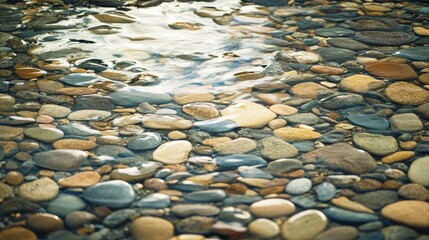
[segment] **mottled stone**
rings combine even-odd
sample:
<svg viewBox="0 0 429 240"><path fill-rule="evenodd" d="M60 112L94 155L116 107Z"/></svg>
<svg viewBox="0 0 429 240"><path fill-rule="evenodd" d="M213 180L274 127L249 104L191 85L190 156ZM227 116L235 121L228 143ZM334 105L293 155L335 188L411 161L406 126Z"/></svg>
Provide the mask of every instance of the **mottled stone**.
<svg viewBox="0 0 429 240"><path fill-rule="evenodd" d="M258 149L262 157L266 158L267 159L274 160L284 158L288 158L296 156L298 153L298 149L292 145L282 140L275 137L269 137L263 139L258 142Z"/></svg>
<svg viewBox="0 0 429 240"><path fill-rule="evenodd" d="M302 98L317 99L324 96L331 94L332 94L332 90L329 89L317 83L311 82L302 82L304 83L299 83L295 85L290 89L291 93L298 96Z"/></svg>
<svg viewBox="0 0 429 240"><path fill-rule="evenodd" d="M307 210L294 215L285 221L281 227L281 234L284 239L289 239L293 240L294 239L298 240L307 239L313 239L319 234L324 231L328 224L328 220L325 215L321 212L317 210Z"/></svg>
<svg viewBox="0 0 429 240"><path fill-rule="evenodd" d="M248 101L243 101L238 103L231 105L221 111L221 115L225 118L234 121L240 127L256 128L260 128L268 124L272 119L276 118L276 114L271 111L265 107L259 104Z"/></svg>
<svg viewBox="0 0 429 240"><path fill-rule="evenodd" d="M408 177L411 181L411 182L420 184L426 187L429 187L429 175L427 174L429 170L429 157L422 157L413 161L409 169L408 173Z"/></svg>
<svg viewBox="0 0 429 240"><path fill-rule="evenodd" d="M122 208L131 205L134 200L136 195L131 185L124 181L118 180L108 181L99 183L88 188L83 192L83 198L93 204L98 205L114 208Z"/></svg>
<svg viewBox="0 0 429 240"><path fill-rule="evenodd" d="M68 108L63 106L52 104L44 104L39 110L39 114L42 115L47 115L56 118L63 118L67 116L67 115L71 113L71 109Z"/></svg>
<svg viewBox="0 0 429 240"><path fill-rule="evenodd" d="M140 103L145 102L152 104L158 104L169 103L171 100L171 96L166 93L162 93L152 92L149 88L135 86L123 88L117 91L112 93L109 95L113 103L121 106L128 107L138 106Z"/></svg>
<svg viewBox="0 0 429 240"><path fill-rule="evenodd" d="M372 154L379 156L385 156L394 152L398 150L398 146L397 142L395 138L390 136L386 136L378 134L362 133L358 133L353 136L353 141L356 145Z"/></svg>
<svg viewBox="0 0 429 240"><path fill-rule="evenodd" d="M404 113L402 114L396 114L392 116L389 120L390 120L390 124L393 130L404 132L415 132L419 131L423 129L423 124L419 118L418 116L413 113Z"/></svg>
<svg viewBox="0 0 429 240"><path fill-rule="evenodd" d="M274 135L275 135L280 138L287 141L302 141L313 140L318 139L321 135L321 134L314 131L307 129L301 128L283 127L285 128L280 128L273 131Z"/></svg>
<svg viewBox="0 0 429 240"><path fill-rule="evenodd" d="M34 128L29 128L25 129L24 134L27 137L43 142L48 143L52 143L62 138L63 138L64 134L61 130L54 128L32 127Z"/></svg>
<svg viewBox="0 0 429 240"><path fill-rule="evenodd" d="M383 46L397 46L409 43L413 41L414 40L413 36L407 33L403 32L394 32L374 31L360 31L362 32L357 32L355 35L355 39L359 41L370 45Z"/></svg>
<svg viewBox="0 0 429 240"><path fill-rule="evenodd" d="M190 142L183 140L179 140L177 141L173 141L167 142L163 144L156 149L153 154L153 159L157 161L161 162L165 164L176 164L184 162L187 160L189 152L192 150L192 145Z"/></svg>
<svg viewBox="0 0 429 240"><path fill-rule="evenodd" d="M401 63L389 62L378 62L365 66L365 70L374 75L382 78L386 78L391 80L404 81L414 80L418 78L417 74L409 65Z"/></svg>
<svg viewBox="0 0 429 240"><path fill-rule="evenodd" d="M399 104L405 105L418 106L425 103L429 102L429 91L426 90L412 83L404 82L396 82L386 87L385 92L386 96L392 101Z"/></svg>
<svg viewBox="0 0 429 240"><path fill-rule="evenodd" d="M97 121L102 120L112 115L111 114L111 113L107 111L99 110L79 110L69 114L67 118L70 120L81 121L89 121L89 120L93 121Z"/></svg>
<svg viewBox="0 0 429 240"><path fill-rule="evenodd" d="M33 157L33 160L38 166L50 169L66 171L73 170L82 166L88 156L88 154L82 151L78 150L53 150L49 151L41 152L35 154Z"/></svg>
<svg viewBox="0 0 429 240"><path fill-rule="evenodd" d="M250 207L250 212L254 215L258 217L268 218L272 218L290 215L295 212L295 207L293 203L287 200L274 198L273 199L269 199L263 200L253 203Z"/></svg>
<svg viewBox="0 0 429 240"><path fill-rule="evenodd" d="M237 154L246 153L255 150L257 146L256 142L250 139L246 138L239 138L234 140L217 143L213 144L213 149L217 152L222 155Z"/></svg>
<svg viewBox="0 0 429 240"><path fill-rule="evenodd" d="M165 115L147 114L142 118L142 122L145 127L149 128L167 130L177 130L181 129L182 130L191 128L193 124L192 121L173 115Z"/></svg>
<svg viewBox="0 0 429 240"><path fill-rule="evenodd" d="M52 180L49 178L42 178L28 183L26 183L20 186L18 192L19 196L26 199L30 201L37 202L48 201L56 197L59 192L59 188L56 182Z"/></svg>
<svg viewBox="0 0 429 240"><path fill-rule="evenodd" d="M63 187L77 187L75 188L82 187L88 187L94 185L100 181L101 177L101 176L98 172L92 171L87 171L83 172L80 172L73 175L69 177L63 178L58 181L58 184Z"/></svg>
<svg viewBox="0 0 429 240"><path fill-rule="evenodd" d="M272 221L268 219L262 218L258 218L250 223L248 226L248 230L252 235L262 239L269 239L274 238L280 233L280 229L278 225Z"/></svg>
<svg viewBox="0 0 429 240"><path fill-rule="evenodd" d="M0 240L24 240L37 240L38 238L36 234L28 229L20 226L15 226L17 227L8 228L0 232Z"/></svg>

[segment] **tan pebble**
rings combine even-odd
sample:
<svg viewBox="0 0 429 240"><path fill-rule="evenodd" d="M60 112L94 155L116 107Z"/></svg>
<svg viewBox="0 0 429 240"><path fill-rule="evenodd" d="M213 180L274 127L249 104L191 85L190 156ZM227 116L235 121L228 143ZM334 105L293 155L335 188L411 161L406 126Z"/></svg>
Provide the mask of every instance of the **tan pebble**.
<svg viewBox="0 0 429 240"><path fill-rule="evenodd" d="M83 172L77 173L69 177L61 179L58 182L60 186L65 187L88 187L94 185L100 181L101 177L101 176L98 172L94 171L87 171Z"/></svg>
<svg viewBox="0 0 429 240"><path fill-rule="evenodd" d="M279 115L292 115L298 113L298 109L294 107L283 104L275 104L269 107L269 109L275 113Z"/></svg>
<svg viewBox="0 0 429 240"><path fill-rule="evenodd" d="M259 218L251 222L248 226L248 231L253 235L259 238L264 239L271 239L276 237L280 232L279 226L274 222L268 219L263 218Z"/></svg>
<svg viewBox="0 0 429 240"><path fill-rule="evenodd" d="M268 127L273 130L280 128L281 128L287 125L287 121L283 119L275 119L273 120L268 123Z"/></svg>
<svg viewBox="0 0 429 240"><path fill-rule="evenodd" d="M57 196L59 192L59 188L56 182L49 178L41 178L31 182L25 183L20 186L18 190L18 192L19 196L26 199L30 201L37 202L47 201L52 199Z"/></svg>
<svg viewBox="0 0 429 240"><path fill-rule="evenodd" d="M388 180L384 182L383 181L382 188L385 189L396 190L400 188L402 185L403 187L403 183L400 182L395 180Z"/></svg>
<svg viewBox="0 0 429 240"><path fill-rule="evenodd" d="M54 120L55 119L50 116L46 115L40 115L34 120L38 123L48 124L53 122Z"/></svg>
<svg viewBox="0 0 429 240"><path fill-rule="evenodd" d="M305 82L303 83L299 83L293 86L290 91L295 95L296 95L302 98L316 99L320 96L325 95L332 93L332 90L329 89L317 83L311 82Z"/></svg>
<svg viewBox="0 0 429 240"><path fill-rule="evenodd" d="M26 226L30 229L37 233L42 235L50 233L56 231L64 229L64 224L62 220L57 216L52 214L46 213L35 213L37 214L32 214L27 217L26 220Z"/></svg>
<svg viewBox="0 0 429 240"><path fill-rule="evenodd" d="M42 70L37 68L27 67L22 67L15 69L15 73L19 78L28 80L31 79L40 77L46 74L46 72Z"/></svg>
<svg viewBox="0 0 429 240"><path fill-rule="evenodd" d="M21 151L19 152L16 154L15 154L14 158L19 161L25 161L29 160L31 156L30 155L30 154L26 152Z"/></svg>
<svg viewBox="0 0 429 240"><path fill-rule="evenodd" d="M41 177L47 177L52 178L55 174L55 172L51 170L50 170L43 169L39 171L38 175Z"/></svg>
<svg viewBox="0 0 429 240"><path fill-rule="evenodd" d="M184 139L188 136L186 134L180 131L173 131L169 133L168 134L168 138L173 140L177 140Z"/></svg>
<svg viewBox="0 0 429 240"><path fill-rule="evenodd" d="M404 161L414 156L415 154L415 152L411 151L400 151L389 155L385 156L381 159L382 162L386 164L390 164Z"/></svg>
<svg viewBox="0 0 429 240"><path fill-rule="evenodd" d="M201 143L208 146L214 146L215 144L224 142L231 141L232 139L228 137L215 137L217 138L212 138L206 139Z"/></svg>
<svg viewBox="0 0 429 240"><path fill-rule="evenodd" d="M280 128L273 131L274 135L275 135L287 141L302 141L318 139L321 135L321 134L308 129L299 128L283 127L285 128Z"/></svg>
<svg viewBox="0 0 429 240"><path fill-rule="evenodd" d="M363 93L361 92L376 90L385 87L386 84L383 81L377 80L370 76L360 74L356 74L345 78L341 81L339 85L340 89L356 93Z"/></svg>
<svg viewBox="0 0 429 240"><path fill-rule="evenodd" d="M425 103L429 102L429 91L426 90L418 86L413 83L407 82L395 82L387 87L385 90L386 97L396 103L404 105L417 106L421 105Z"/></svg>
<svg viewBox="0 0 429 240"><path fill-rule="evenodd" d="M6 178L6 183L13 186L19 185L24 182L24 177L22 173L15 171L11 171L7 173Z"/></svg>
<svg viewBox="0 0 429 240"><path fill-rule="evenodd" d="M173 95L173 97L174 101L179 104L186 104L196 102L211 102L215 97L213 94L209 93L177 93Z"/></svg>
<svg viewBox="0 0 429 240"><path fill-rule="evenodd" d="M272 218L290 215L291 214L295 212L295 207L293 203L287 200L276 198L272 198L274 199L269 199L263 200L253 203L250 207L250 212L254 215L258 217L268 218Z"/></svg>
<svg viewBox="0 0 429 240"><path fill-rule="evenodd" d="M401 142L400 140L399 145L400 147L405 150L412 150L417 146L417 142L413 141Z"/></svg>
<svg viewBox="0 0 429 240"><path fill-rule="evenodd" d="M356 212L360 212L373 214L374 212L374 211L364 206L359 203L352 201L345 197L338 197L340 198L335 198L331 200L332 204L339 207L352 211Z"/></svg>
<svg viewBox="0 0 429 240"><path fill-rule="evenodd" d="M8 185L4 183L0 182L0 199L6 199L14 196L13 189L13 188Z"/></svg>
<svg viewBox="0 0 429 240"><path fill-rule="evenodd" d="M404 200L406 201L401 201L393 203L384 207L381 211L381 215L386 218L395 222L414 228L425 229L429 229L429 203L423 201L411 200Z"/></svg>
<svg viewBox="0 0 429 240"><path fill-rule="evenodd" d="M278 92L280 93L265 93L257 94L256 97L257 98L261 100L266 104L270 104L268 105L275 104L279 104L292 97L288 94L283 92Z"/></svg>
<svg viewBox="0 0 429 240"><path fill-rule="evenodd" d="M348 226L340 226L338 227L333 227L322 233L318 235L315 239L316 240L355 240L358 234L358 230L354 227Z"/></svg>
<svg viewBox="0 0 429 240"><path fill-rule="evenodd" d="M422 27L413 27L414 32L418 35L425 36L429 36L429 29Z"/></svg>
<svg viewBox="0 0 429 240"><path fill-rule="evenodd" d="M344 73L345 71L345 69L337 67L333 67L321 65L313 65L310 69L312 72L324 74L333 75L340 75Z"/></svg>
<svg viewBox="0 0 429 240"><path fill-rule="evenodd" d="M82 150L87 151L85 150L90 150L96 147L97 145L94 141L77 139L62 139L53 143L53 147L56 149L69 149Z"/></svg>
<svg viewBox="0 0 429 240"><path fill-rule="evenodd" d="M168 221L164 219L156 217L140 217L133 221L131 225L131 235L137 240L167 240L174 236L174 225Z"/></svg>
<svg viewBox="0 0 429 240"><path fill-rule="evenodd" d="M35 233L27 229L28 228L21 227L17 226L19 227L14 227L6 229L0 232L0 240L36 240L38 239Z"/></svg>
<svg viewBox="0 0 429 240"><path fill-rule="evenodd" d="M316 210L307 210L294 215L289 218L281 227L281 234L284 239L293 240L313 239L320 233L324 231L328 224L328 220L326 216L320 211Z"/></svg>
<svg viewBox="0 0 429 240"><path fill-rule="evenodd" d="M369 65L365 67L365 70L374 75L380 77L390 79L390 80L405 81L413 80L417 78L417 74L409 65L401 63L391 62L385 61L387 62L379 62L372 64Z"/></svg>

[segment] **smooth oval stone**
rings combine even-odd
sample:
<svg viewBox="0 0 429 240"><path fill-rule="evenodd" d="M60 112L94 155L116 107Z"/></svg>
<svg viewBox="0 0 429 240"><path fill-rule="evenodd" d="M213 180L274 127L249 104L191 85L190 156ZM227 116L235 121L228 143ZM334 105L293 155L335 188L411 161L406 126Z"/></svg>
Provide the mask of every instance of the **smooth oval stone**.
<svg viewBox="0 0 429 240"><path fill-rule="evenodd" d="M177 141L173 141L167 142L163 144L156 149L153 154L153 160L161 162L165 164L175 164L182 163L186 161L188 157L188 155L192 149L192 145L190 142L183 140L179 140Z"/></svg>
<svg viewBox="0 0 429 240"><path fill-rule="evenodd" d="M339 37L348 36L352 36L355 32L349 29L344 28L340 27L333 27L331 28L320 28L315 30L315 33L320 36L325 37Z"/></svg>
<svg viewBox="0 0 429 240"><path fill-rule="evenodd" d="M232 120L221 117L204 121L194 122L194 126L202 130L207 132L214 133L227 132L239 127L237 123Z"/></svg>
<svg viewBox="0 0 429 240"><path fill-rule="evenodd" d="M342 129L335 129L326 133L325 133L321 136L319 141L323 143L329 143L331 144L341 142L351 133L349 131Z"/></svg>
<svg viewBox="0 0 429 240"><path fill-rule="evenodd" d="M147 114L142 118L142 122L145 127L149 128L165 130L182 130L191 128L193 124L192 121L184 119L184 118L174 115L163 115L151 114Z"/></svg>
<svg viewBox="0 0 429 240"><path fill-rule="evenodd" d="M270 173L276 176L284 177L287 176L287 173L297 170L302 169L303 166L302 162L296 159L278 159L280 160L273 161L268 164L267 168Z"/></svg>
<svg viewBox="0 0 429 240"><path fill-rule="evenodd" d="M389 120L393 130L397 131L406 132L415 132L419 131L423 129L423 124L420 119L416 114L412 113L405 113L401 114L397 114L392 116Z"/></svg>
<svg viewBox="0 0 429 240"><path fill-rule="evenodd" d="M382 208L384 206L398 200L398 195L396 191L384 190L378 190L360 194L355 194L357 195L353 196L352 200L365 206L373 210L378 210Z"/></svg>
<svg viewBox="0 0 429 240"><path fill-rule="evenodd" d="M78 110L80 111L76 111L69 114L67 118L70 120L81 121L89 121L87 120L93 121L97 121L102 120L112 115L111 114L111 113L107 111L99 110Z"/></svg>
<svg viewBox="0 0 429 240"><path fill-rule="evenodd" d="M274 160L283 158L287 158L296 156L298 153L298 149L292 145L282 140L275 137L269 137L263 139L258 142L258 149L262 157L266 158L267 159Z"/></svg>
<svg viewBox="0 0 429 240"><path fill-rule="evenodd" d="M39 152L33 155L33 160L38 166L54 170L58 170L65 171L73 170L77 168L82 167L82 165L86 160L88 156L86 152L78 150L50 150L52 151Z"/></svg>
<svg viewBox="0 0 429 240"><path fill-rule="evenodd" d="M47 213L37 213L35 214L29 215L26 219L26 226L30 229L37 233L44 235L52 232L64 229L64 224L62 219L55 215Z"/></svg>
<svg viewBox="0 0 429 240"><path fill-rule="evenodd" d="M258 217L267 218L273 218L290 215L291 214L295 212L295 207L293 203L287 200L283 199L274 198L272 199L267 199L263 200L253 203L250 207L250 212L254 215Z"/></svg>
<svg viewBox="0 0 429 240"><path fill-rule="evenodd" d="M324 62L336 62L341 63L345 62L349 60L353 60L354 59L356 54L355 52L351 50L333 47L325 47L318 50L321 55Z"/></svg>
<svg viewBox="0 0 429 240"><path fill-rule="evenodd" d="M231 155L214 158L218 167L218 170L222 171L227 170L234 170L241 166L249 166L262 167L267 165L266 161L260 157L252 155L246 154L233 154Z"/></svg>
<svg viewBox="0 0 429 240"><path fill-rule="evenodd" d="M349 108L356 107L364 105L366 105L366 103L364 99L361 95L353 94L339 94L341 95L336 95L325 98L320 101L321 106L328 109L332 110L336 110Z"/></svg>
<svg viewBox="0 0 429 240"><path fill-rule="evenodd" d="M419 61L429 61L429 47L410 47L412 48L408 48L402 49L394 53L394 55L412 60Z"/></svg>
<svg viewBox="0 0 429 240"><path fill-rule="evenodd" d="M193 202L202 202L200 203L207 202L218 202L223 200L226 196L226 195L225 191L221 190L205 190L203 191L199 191L190 193L186 195L185 194L185 199L186 199Z"/></svg>
<svg viewBox="0 0 429 240"><path fill-rule="evenodd" d="M243 224L247 224L252 220L252 216L248 211L239 209L240 208L228 207L224 207L219 214L219 218L221 221L228 222L235 222Z"/></svg>
<svg viewBox="0 0 429 240"><path fill-rule="evenodd" d="M127 222L135 216L137 215L137 210L135 209L121 209L123 210L118 210L113 212L107 216L103 219L103 224L108 227L113 228L118 227L123 224Z"/></svg>
<svg viewBox="0 0 429 240"><path fill-rule="evenodd" d="M161 144L161 137L158 133L146 132L137 136L131 137L128 142L127 147L132 150L148 150L153 149L157 147Z"/></svg>
<svg viewBox="0 0 429 240"><path fill-rule="evenodd" d="M238 124L239 127L260 128L268 124L271 120L275 119L277 115L267 108L259 104L253 102L247 101L243 101L236 104L229 106L221 111L221 115L225 118L233 121Z"/></svg>
<svg viewBox="0 0 429 240"><path fill-rule="evenodd" d="M407 239L421 239L417 237L420 235L414 230L410 228L400 225L394 225L392 226L386 227L381 230L382 235L380 239L398 240Z"/></svg>
<svg viewBox="0 0 429 240"><path fill-rule="evenodd" d="M429 228L429 203L422 201L408 200L404 200L406 201L401 201L393 203L385 207L381 211L382 216L391 220L414 228L427 229Z"/></svg>
<svg viewBox="0 0 429 240"><path fill-rule="evenodd" d="M335 47L348 49L350 50L357 51L366 50L370 48L366 45L352 39L346 38L330 38L326 41L330 44Z"/></svg>
<svg viewBox="0 0 429 240"><path fill-rule="evenodd" d="M59 125L58 128L68 135L87 136L96 136L101 135L100 131L95 129L93 129L83 124L77 123L68 123L70 124Z"/></svg>
<svg viewBox="0 0 429 240"><path fill-rule="evenodd" d="M413 68L406 64L401 63L389 62L377 62L367 65L365 68L365 70L374 75L380 77L398 81L408 81L417 79L418 77L417 73L415 72Z"/></svg>
<svg viewBox="0 0 429 240"><path fill-rule="evenodd" d="M69 177L63 178L58 181L58 184L63 187L77 187L75 188L82 187L88 187L94 185L100 181L101 177L101 176L98 172L94 171L86 171L84 172L79 172Z"/></svg>
<svg viewBox="0 0 429 240"><path fill-rule="evenodd" d="M398 150L398 146L397 142L395 138L390 136L386 136L378 134L362 133L358 133L353 136L353 141L356 145L372 154L379 156L384 156L392 153Z"/></svg>
<svg viewBox="0 0 429 240"><path fill-rule="evenodd" d="M174 215L182 218L196 215L201 216L213 216L218 214L220 210L215 206L210 205L194 204L177 204L172 207L171 210Z"/></svg>
<svg viewBox="0 0 429 240"><path fill-rule="evenodd" d="M69 108L53 104L44 104L39 110L39 114L42 115L47 115L56 118L62 118L67 116L71 111Z"/></svg>
<svg viewBox="0 0 429 240"><path fill-rule="evenodd" d="M325 215L329 218L335 221L350 223L364 223L378 220L378 218L376 215L364 213L358 213L338 208L334 207L330 207L324 210L323 211Z"/></svg>
<svg viewBox="0 0 429 240"><path fill-rule="evenodd" d="M285 189L287 193L291 194L296 195L302 194L309 191L311 189L312 185L311 180L307 178L298 178L300 179L295 179L291 181L287 184Z"/></svg>
<svg viewBox="0 0 429 240"><path fill-rule="evenodd" d="M146 217L141 217L134 220L131 225L131 234L135 240L169 240L174 234L174 225L168 221L161 218L155 217L150 217L144 216Z"/></svg>
<svg viewBox="0 0 429 240"><path fill-rule="evenodd" d="M72 74L68 74L61 78L59 80L64 83L74 86L88 86L97 82L101 80L98 76L94 74L82 73L70 73Z"/></svg>
<svg viewBox="0 0 429 240"><path fill-rule="evenodd" d="M270 239L274 238L280 233L280 229L278 225L272 221L268 219L262 218L260 218L255 220L248 225L248 231L253 235L259 238L264 239Z"/></svg>
<svg viewBox="0 0 429 240"><path fill-rule="evenodd" d="M154 193L146 196L137 202L136 203L135 205L138 207L145 208L154 208L158 209L165 208L169 207L171 203L170 198L169 196L164 194L158 193Z"/></svg>
<svg viewBox="0 0 429 240"><path fill-rule="evenodd" d="M414 41L414 36L404 32L394 32L372 31L360 31L362 32L357 32L355 35L355 39L358 41L371 45L380 46L397 46L409 43L413 41Z"/></svg>
<svg viewBox="0 0 429 240"><path fill-rule="evenodd" d="M18 192L19 196L30 201L35 202L47 201L52 199L56 197L57 196L59 192L59 188L56 182L52 180L49 178L40 178L42 179L38 179L31 182L25 183L19 187Z"/></svg>
<svg viewBox="0 0 429 240"><path fill-rule="evenodd" d="M24 135L30 138L43 142L48 143L52 143L62 138L63 138L64 134L61 130L54 128L48 128L35 127L31 128L27 128L24 132Z"/></svg>
<svg viewBox="0 0 429 240"><path fill-rule="evenodd" d="M53 147L56 149L68 149L83 150L85 151L90 150L96 147L97 146L96 142L90 140L72 139L63 139L56 141L53 143Z"/></svg>
<svg viewBox="0 0 429 240"><path fill-rule="evenodd" d="M36 240L38 239L37 235L33 232L23 227L18 226L10 228L1 231L0 234L0 240Z"/></svg>
<svg viewBox="0 0 429 240"><path fill-rule="evenodd" d="M294 124L295 124L316 125L319 121L319 117L312 113L298 113L296 114L282 117L289 123Z"/></svg>
<svg viewBox="0 0 429 240"><path fill-rule="evenodd" d="M428 173L429 169L429 157L423 157L417 159L412 162L408 172L408 178L409 178L411 182L420 184L426 187L429 187L429 177Z"/></svg>
<svg viewBox="0 0 429 240"><path fill-rule="evenodd" d="M56 198L49 202L47 209L49 213L51 213L57 215L61 217L65 217L68 213L75 211L78 211L83 209L86 207L86 203L82 199L75 195L70 194L60 193Z"/></svg>
<svg viewBox="0 0 429 240"><path fill-rule="evenodd" d="M333 184L326 182L324 182L322 183L316 187L316 195L318 200L321 201L328 201L332 199L336 194L336 188Z"/></svg>
<svg viewBox="0 0 429 240"><path fill-rule="evenodd" d="M131 157L136 155L131 151L125 147L121 146L113 145L103 145L93 150L93 153L97 155L98 156L107 155L105 156L118 157Z"/></svg>
<svg viewBox="0 0 429 240"><path fill-rule="evenodd" d="M356 114L352 115L349 115L347 118L349 121L359 126L371 129L384 130L388 129L389 127L389 122L386 118L380 117L376 115L366 114Z"/></svg>
<svg viewBox="0 0 429 240"><path fill-rule="evenodd" d="M99 183L86 189L83 193L83 198L93 204L103 206L114 208L121 208L130 206L133 202L136 196L134 191L131 185L124 181L117 180L110 181Z"/></svg>
<svg viewBox="0 0 429 240"><path fill-rule="evenodd" d="M294 216L290 217L287 221L285 221L281 227L281 234L284 239L296 240L309 239L313 239L320 233L325 230L328 224L328 220L324 214L320 211L316 210L307 210L294 215Z"/></svg>
<svg viewBox="0 0 429 240"><path fill-rule="evenodd" d="M200 216L191 216L193 217L186 218L182 220L176 225L179 232L187 233L200 234L207 234L211 232L213 227L214 222L216 221L212 218Z"/></svg>
<svg viewBox="0 0 429 240"><path fill-rule="evenodd" d="M127 107L133 107L138 106L141 102L146 102L150 104L161 104L168 103L172 100L170 95L166 93L162 93L152 92L149 88L134 86L130 87L123 88L117 91L110 94L109 96L113 102L117 105Z"/></svg>
<svg viewBox="0 0 429 240"><path fill-rule="evenodd" d="M307 129L301 128L283 127L285 128L280 128L273 131L274 135L286 141L302 141L313 140L318 139L321 135L320 133Z"/></svg>
<svg viewBox="0 0 429 240"><path fill-rule="evenodd" d="M13 197L14 193L13 192L13 188L8 185L4 183L0 183L0 198L5 199L12 197Z"/></svg>
<svg viewBox="0 0 429 240"><path fill-rule="evenodd" d="M333 227L322 233L318 235L315 239L316 240L355 240L358 234L358 230L354 227L348 226L340 226L338 227Z"/></svg>
<svg viewBox="0 0 429 240"><path fill-rule="evenodd" d="M426 90L412 83L406 82L395 82L387 87L385 90L385 93L388 99L396 103L404 105L418 106L429 102L429 91Z"/></svg>
<svg viewBox="0 0 429 240"><path fill-rule="evenodd" d="M240 154L249 152L255 150L257 146L255 141L252 140L247 138L239 138L229 141L221 142L213 144L213 149L217 152L222 155L235 154Z"/></svg>

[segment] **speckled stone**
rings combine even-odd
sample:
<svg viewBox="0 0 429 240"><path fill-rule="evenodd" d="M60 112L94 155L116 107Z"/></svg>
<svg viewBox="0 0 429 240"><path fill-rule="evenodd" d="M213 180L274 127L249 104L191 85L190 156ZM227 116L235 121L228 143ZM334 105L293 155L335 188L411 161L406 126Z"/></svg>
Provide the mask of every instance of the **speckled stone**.
<svg viewBox="0 0 429 240"><path fill-rule="evenodd" d="M423 157L417 159L413 161L409 169L408 174L408 178L414 183L418 183L426 187L429 187L429 175L427 174L429 170L429 157Z"/></svg>
<svg viewBox="0 0 429 240"><path fill-rule="evenodd" d="M399 104L405 105L418 106L423 104L429 102L429 91L426 90L412 83L404 82L396 82L386 87L385 92L386 96L392 101Z"/></svg>
<svg viewBox="0 0 429 240"><path fill-rule="evenodd" d="M281 234L284 239L298 240L305 239L313 239L319 234L324 231L328 224L328 220L326 216L321 212L317 210L307 210L294 215L284 222L281 228Z"/></svg>
<svg viewBox="0 0 429 240"><path fill-rule="evenodd" d="M30 201L37 202L47 201L52 199L56 197L59 192L59 188L56 182L52 180L49 178L41 178L28 183L26 183L20 186L18 192L19 196L24 198Z"/></svg>
<svg viewBox="0 0 429 240"><path fill-rule="evenodd" d="M273 199L269 199L263 200L253 203L250 207L250 212L254 215L258 217L269 218L273 218L277 217L290 215L295 212L295 207L293 203L287 200L274 198Z"/></svg>

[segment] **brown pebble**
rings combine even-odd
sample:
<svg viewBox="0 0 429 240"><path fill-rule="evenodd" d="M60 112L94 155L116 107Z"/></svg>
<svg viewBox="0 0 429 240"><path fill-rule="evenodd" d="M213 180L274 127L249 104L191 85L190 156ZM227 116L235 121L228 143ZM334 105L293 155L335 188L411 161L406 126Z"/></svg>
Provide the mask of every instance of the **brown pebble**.
<svg viewBox="0 0 429 240"><path fill-rule="evenodd" d="M44 235L45 234L64 229L64 224L62 220L57 216L52 214L46 213L38 213L30 215L29 215L26 220L26 226L30 229L37 233Z"/></svg>
<svg viewBox="0 0 429 240"><path fill-rule="evenodd" d="M31 231L26 228L22 227L11 227L13 228L9 228L0 232L0 240L37 240L37 237L35 233Z"/></svg>
<svg viewBox="0 0 429 240"><path fill-rule="evenodd" d="M6 183L13 186L19 185L24 182L24 178L23 174L17 171L11 171L7 173L6 178Z"/></svg>
<svg viewBox="0 0 429 240"><path fill-rule="evenodd" d="M384 182L383 181L382 187L383 189L387 189L394 190L399 189L403 184L401 182L394 180L388 180Z"/></svg>
<svg viewBox="0 0 429 240"><path fill-rule="evenodd" d="M58 182L60 186L65 187L88 187L94 185L99 182L101 177L99 173L95 171L87 171L83 172L80 172L73 175L69 177L61 179Z"/></svg>
<svg viewBox="0 0 429 240"><path fill-rule="evenodd" d="M417 142L413 141L401 142L400 140L399 145L400 147L405 150L412 150L417 146Z"/></svg>
<svg viewBox="0 0 429 240"><path fill-rule="evenodd" d="M373 191L381 188L382 184L382 183L374 179L362 179L354 184L353 189L356 191L360 192Z"/></svg>

